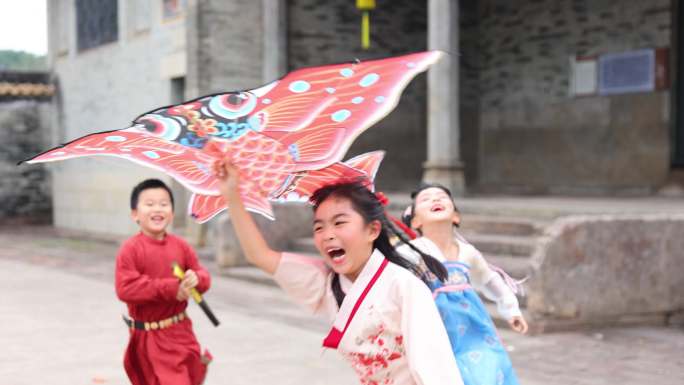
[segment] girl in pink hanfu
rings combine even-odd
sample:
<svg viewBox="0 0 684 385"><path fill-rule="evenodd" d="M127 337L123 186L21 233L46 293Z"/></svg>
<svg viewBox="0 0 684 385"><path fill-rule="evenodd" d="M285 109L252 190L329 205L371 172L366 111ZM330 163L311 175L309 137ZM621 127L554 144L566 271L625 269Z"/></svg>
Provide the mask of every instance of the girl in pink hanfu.
<svg viewBox="0 0 684 385"><path fill-rule="evenodd" d="M454 229L460 224L460 217L449 190L443 186L435 184L425 184L412 194L413 204L404 214L404 222L422 235L411 242L418 249L442 262L449 272L448 280L430 279L430 285L446 329L465 385L519 385L509 357L500 340L489 314L474 289L478 289L490 299L496 302L499 313L507 319L512 329L520 333L526 333L528 326L519 309L518 302L512 289L516 284L506 275L491 268L478 250L458 234ZM411 248L400 245L399 252L414 263L421 263L421 256Z"/></svg>
<svg viewBox="0 0 684 385"><path fill-rule="evenodd" d="M313 312L327 317L333 324L322 344L326 347L338 350L356 372L362 384L369 385L439 385L456 385L463 384L442 322L427 285L415 275L418 271L415 265L400 257L391 246L387 231L391 226L387 222L382 205L375 195L363 184L358 182L342 183L321 188L313 194L314 214L313 230L315 246L324 258L308 257L271 250L245 208L237 190L239 173L231 164L217 161L213 168L221 183L221 192L228 204L232 224L247 258L255 265L273 276L275 280L293 299Z"/></svg>

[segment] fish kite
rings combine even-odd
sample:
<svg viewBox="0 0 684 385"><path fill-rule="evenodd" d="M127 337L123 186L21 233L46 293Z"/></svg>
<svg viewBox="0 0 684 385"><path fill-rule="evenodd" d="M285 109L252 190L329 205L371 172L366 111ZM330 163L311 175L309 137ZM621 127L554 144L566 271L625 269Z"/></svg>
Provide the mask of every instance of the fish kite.
<svg viewBox="0 0 684 385"><path fill-rule="evenodd" d="M364 177L373 179L384 153L375 151L341 163L342 158L356 137L392 111L406 85L443 55L441 51L428 51L390 58L298 69L267 85L251 90L208 95L176 105L159 108L137 117L130 127L87 135L24 161L31 164L98 155L117 156L166 173L191 191L189 214L199 222L205 222L225 209L227 205L220 194L218 179L213 175L211 166L215 160L227 158L239 169L241 176L239 190L247 209L273 219L273 213L270 201L305 201L317 188L343 178Z"/></svg>

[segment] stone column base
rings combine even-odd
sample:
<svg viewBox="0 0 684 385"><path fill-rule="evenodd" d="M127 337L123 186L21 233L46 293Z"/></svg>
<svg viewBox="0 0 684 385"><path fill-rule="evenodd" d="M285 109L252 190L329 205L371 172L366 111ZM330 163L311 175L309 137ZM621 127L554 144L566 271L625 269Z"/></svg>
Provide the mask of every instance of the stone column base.
<svg viewBox="0 0 684 385"><path fill-rule="evenodd" d="M423 166L424 170L423 179L424 182L437 183L441 184L450 189L454 196L461 196L465 194L465 182L464 167L462 163L460 163L449 165L426 162Z"/></svg>

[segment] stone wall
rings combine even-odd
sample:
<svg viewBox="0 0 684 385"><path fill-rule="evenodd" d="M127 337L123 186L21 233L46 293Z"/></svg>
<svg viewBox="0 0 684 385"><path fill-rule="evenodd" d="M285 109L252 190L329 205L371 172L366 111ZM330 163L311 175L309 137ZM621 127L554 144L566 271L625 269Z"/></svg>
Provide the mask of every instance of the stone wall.
<svg viewBox="0 0 684 385"><path fill-rule="evenodd" d="M44 165L25 165L17 166L18 162L39 153L44 150L48 142L49 126L49 107L47 103L32 101L15 101L0 103L0 131L2 135L2 143L0 143L0 223L28 222L33 223L50 223L52 207L50 188L50 180Z"/></svg>
<svg viewBox="0 0 684 385"><path fill-rule="evenodd" d="M427 1L399 0L378 0L376 10L371 13L371 48L365 52L361 48L360 35L361 13L356 9L354 1L316 0L290 0L288 4L288 59L290 69L350 61L356 58L362 59L379 58L427 50ZM426 76L422 73L408 85L396 109L387 117L358 137L348 152L347 158L372 150L384 149L388 152L378 174L378 188L383 189L412 189L422 177L422 164L426 159Z"/></svg>
<svg viewBox="0 0 684 385"><path fill-rule="evenodd" d="M464 95L473 95L479 102L479 189L484 191L534 193L650 193L664 182L669 170L669 115L670 95L668 91L611 96L574 97L569 94L571 56L589 56L646 48L669 47L671 42L671 0L642 1L536 0L484 0L478 2L477 34L471 34L463 53L466 63L472 58L477 64L477 84L464 82Z"/></svg>
<svg viewBox="0 0 684 385"><path fill-rule="evenodd" d="M664 323L668 316L684 310L684 276L682 267L684 263L684 215L653 214L649 215L612 215L567 217L559 219L546 231L544 240L533 256L533 275L528 284L528 311L544 317L577 322L598 324L615 323L653 322Z"/></svg>
<svg viewBox="0 0 684 385"><path fill-rule="evenodd" d="M478 14L478 0L459 0L460 7L459 11L460 19L459 39L460 53L459 59L460 69L459 90L461 154L466 181L466 190L469 190L478 183L479 178L480 124L479 82L480 60L478 49L480 42L480 22Z"/></svg>
<svg viewBox="0 0 684 385"><path fill-rule="evenodd" d="M247 0L224 1L220 0L195 1L193 6L189 8L187 21L188 35L188 96L192 97L229 90L241 90L257 88L264 84L262 77L262 12L261 1Z"/></svg>

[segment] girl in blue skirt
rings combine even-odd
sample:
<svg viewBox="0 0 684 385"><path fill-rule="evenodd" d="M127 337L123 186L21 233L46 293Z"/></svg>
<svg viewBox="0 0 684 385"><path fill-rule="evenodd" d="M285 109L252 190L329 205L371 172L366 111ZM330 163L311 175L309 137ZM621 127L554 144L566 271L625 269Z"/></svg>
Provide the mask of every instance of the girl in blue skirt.
<svg viewBox="0 0 684 385"><path fill-rule="evenodd" d="M501 271L488 265L481 253L454 230L460 224L460 217L449 190L441 185L425 184L412 194L413 203L404 213L403 222L421 235L411 243L425 253L441 261L448 270L448 278L445 283L432 276L430 287L446 329L465 385L519 385L508 355L499 338L495 327L475 289L480 291L497 304L497 310L506 319L513 330L520 333L526 333L528 326L520 311L516 296L517 284ZM420 255L406 245L398 249L402 254L420 264L422 259Z"/></svg>

